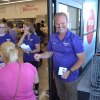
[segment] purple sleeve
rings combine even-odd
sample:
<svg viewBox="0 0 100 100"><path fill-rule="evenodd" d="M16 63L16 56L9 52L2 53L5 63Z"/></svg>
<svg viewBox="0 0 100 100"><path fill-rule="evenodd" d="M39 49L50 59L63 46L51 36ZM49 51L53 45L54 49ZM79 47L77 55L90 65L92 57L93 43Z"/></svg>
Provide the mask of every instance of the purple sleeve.
<svg viewBox="0 0 100 100"><path fill-rule="evenodd" d="M10 40L11 43L12 41L15 45L15 42L9 34L7 34L7 35Z"/></svg>
<svg viewBox="0 0 100 100"><path fill-rule="evenodd" d="M47 51L52 51L52 44L51 39L50 37L48 44Z"/></svg>
<svg viewBox="0 0 100 100"><path fill-rule="evenodd" d="M84 50L82 39L78 36L76 36L75 38L74 36L73 45L74 47L74 51L77 55L77 53L81 53L85 51Z"/></svg>
<svg viewBox="0 0 100 100"><path fill-rule="evenodd" d="M35 44L41 43L40 42L40 37L36 35L35 38Z"/></svg>

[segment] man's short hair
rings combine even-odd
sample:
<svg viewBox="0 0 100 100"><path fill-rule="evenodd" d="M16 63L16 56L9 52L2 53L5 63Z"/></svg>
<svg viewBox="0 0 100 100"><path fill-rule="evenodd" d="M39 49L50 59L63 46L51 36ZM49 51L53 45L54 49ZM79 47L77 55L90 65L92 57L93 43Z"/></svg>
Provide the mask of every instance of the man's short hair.
<svg viewBox="0 0 100 100"><path fill-rule="evenodd" d="M66 21L68 21L68 18L66 14L62 12L58 13L56 13L54 17L54 21L58 16L65 16L66 17Z"/></svg>

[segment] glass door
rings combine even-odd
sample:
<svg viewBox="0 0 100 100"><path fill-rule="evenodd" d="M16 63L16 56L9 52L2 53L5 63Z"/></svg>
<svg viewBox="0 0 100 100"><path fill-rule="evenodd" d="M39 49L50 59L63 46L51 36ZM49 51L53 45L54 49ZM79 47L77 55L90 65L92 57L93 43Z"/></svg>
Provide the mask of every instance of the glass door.
<svg viewBox="0 0 100 100"><path fill-rule="evenodd" d="M68 1L70 0L56 0L55 4L56 6L54 11L56 11L53 13L62 12L63 12L67 14L68 18L68 28L73 32L81 36L83 36L81 32L82 28L81 21L82 21L81 14L82 5L82 1L80 0L80 2L78 1L76 2L75 0L71 1L72 0Z"/></svg>
<svg viewBox="0 0 100 100"><path fill-rule="evenodd" d="M73 32L77 34L80 34L80 10L81 9L77 8L67 5L59 3L59 12L63 12L67 14L68 18L68 28ZM64 9L64 10L63 11L63 9Z"/></svg>

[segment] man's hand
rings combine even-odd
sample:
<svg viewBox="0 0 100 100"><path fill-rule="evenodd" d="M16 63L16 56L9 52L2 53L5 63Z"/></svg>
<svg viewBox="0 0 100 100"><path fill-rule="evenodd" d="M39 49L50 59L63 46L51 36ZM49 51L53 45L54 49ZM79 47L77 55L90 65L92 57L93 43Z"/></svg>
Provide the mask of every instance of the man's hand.
<svg viewBox="0 0 100 100"><path fill-rule="evenodd" d="M64 71L62 76L60 76L64 79L67 79L70 74L70 71L68 70L66 71Z"/></svg>
<svg viewBox="0 0 100 100"><path fill-rule="evenodd" d="M41 54L35 54L34 57L35 60L38 61L41 59Z"/></svg>

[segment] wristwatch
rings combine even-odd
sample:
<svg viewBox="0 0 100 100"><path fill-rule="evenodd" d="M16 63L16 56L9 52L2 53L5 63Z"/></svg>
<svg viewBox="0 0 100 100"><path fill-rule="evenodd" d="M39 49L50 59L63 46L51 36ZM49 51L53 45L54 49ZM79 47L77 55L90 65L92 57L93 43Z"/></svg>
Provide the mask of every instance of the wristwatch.
<svg viewBox="0 0 100 100"><path fill-rule="evenodd" d="M72 73L71 69L68 69L69 72L70 70L70 75Z"/></svg>

